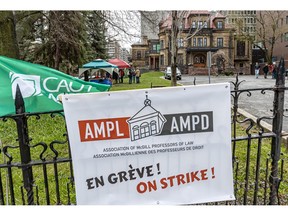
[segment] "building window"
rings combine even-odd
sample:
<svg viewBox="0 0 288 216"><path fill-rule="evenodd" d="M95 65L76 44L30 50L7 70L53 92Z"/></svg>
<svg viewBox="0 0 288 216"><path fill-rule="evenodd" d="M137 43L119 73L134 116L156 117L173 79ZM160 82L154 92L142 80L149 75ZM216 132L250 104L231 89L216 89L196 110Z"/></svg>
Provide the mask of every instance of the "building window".
<svg viewBox="0 0 288 216"><path fill-rule="evenodd" d="M285 35L284 41L287 42L288 40L288 32L286 32Z"/></svg>
<svg viewBox="0 0 288 216"><path fill-rule="evenodd" d="M178 47L183 47L184 46L183 42L183 38L179 38L177 39L178 45Z"/></svg>
<svg viewBox="0 0 288 216"><path fill-rule="evenodd" d="M286 16L286 25L288 25L288 16Z"/></svg>
<svg viewBox="0 0 288 216"><path fill-rule="evenodd" d="M164 47L164 41L162 39L160 42L160 48L163 49Z"/></svg>
<svg viewBox="0 0 288 216"><path fill-rule="evenodd" d="M237 56L245 56L245 42L243 41L237 41Z"/></svg>
<svg viewBox="0 0 288 216"><path fill-rule="evenodd" d="M204 38L203 42L203 46L206 47L207 47L207 38Z"/></svg>
<svg viewBox="0 0 288 216"><path fill-rule="evenodd" d="M153 44L152 47L152 53L159 53L160 49L160 44Z"/></svg>
<svg viewBox="0 0 288 216"><path fill-rule="evenodd" d="M198 38L198 45L197 43L198 47L203 47L203 38Z"/></svg>
<svg viewBox="0 0 288 216"><path fill-rule="evenodd" d="M196 38L193 38L193 47L196 47Z"/></svg>
<svg viewBox="0 0 288 216"><path fill-rule="evenodd" d="M217 47L223 47L223 38L217 38Z"/></svg>
<svg viewBox="0 0 288 216"><path fill-rule="evenodd" d="M194 20L192 23L192 28L196 28L196 22Z"/></svg>
<svg viewBox="0 0 288 216"><path fill-rule="evenodd" d="M217 27L218 29L222 29L223 27L223 22L222 21L218 21L217 23Z"/></svg>
<svg viewBox="0 0 288 216"><path fill-rule="evenodd" d="M160 58L160 64L161 66L164 65L164 55L161 55Z"/></svg>
<svg viewBox="0 0 288 216"><path fill-rule="evenodd" d="M141 51L137 51L137 59L141 59Z"/></svg>
<svg viewBox="0 0 288 216"><path fill-rule="evenodd" d="M208 28L207 23L205 20L204 23L203 28Z"/></svg>
<svg viewBox="0 0 288 216"><path fill-rule="evenodd" d="M200 30L203 26L203 22L202 21L198 21L198 27Z"/></svg>

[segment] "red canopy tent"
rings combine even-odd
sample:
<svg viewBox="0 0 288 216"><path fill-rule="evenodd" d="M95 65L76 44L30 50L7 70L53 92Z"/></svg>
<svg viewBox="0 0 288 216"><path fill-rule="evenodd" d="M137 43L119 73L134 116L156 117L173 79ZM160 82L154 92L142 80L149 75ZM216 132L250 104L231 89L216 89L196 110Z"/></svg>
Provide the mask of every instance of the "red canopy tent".
<svg viewBox="0 0 288 216"><path fill-rule="evenodd" d="M130 65L126 62L123 60L116 58L112 58L114 59L109 59L108 62L114 65L118 66L119 69L128 68L130 68Z"/></svg>

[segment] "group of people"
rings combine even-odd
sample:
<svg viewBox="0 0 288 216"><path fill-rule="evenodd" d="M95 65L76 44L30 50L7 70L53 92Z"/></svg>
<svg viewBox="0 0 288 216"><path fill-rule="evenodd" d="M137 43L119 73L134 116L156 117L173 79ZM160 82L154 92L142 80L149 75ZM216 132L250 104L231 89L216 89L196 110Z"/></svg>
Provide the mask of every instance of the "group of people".
<svg viewBox="0 0 288 216"><path fill-rule="evenodd" d="M141 74L140 70L137 66L135 70L134 67L131 66L128 70L127 74L129 79L129 84L136 83L140 83L140 80ZM123 83L123 81L125 74L124 69L119 69L119 71L116 67L113 71L112 75L112 79L114 83Z"/></svg>
<svg viewBox="0 0 288 216"><path fill-rule="evenodd" d="M269 66L267 62L263 68L262 68L265 80L267 77L269 72L270 74L271 72L272 78L272 79L276 79L277 71L277 67L276 62L273 62L273 64L269 64ZM255 67L255 78L257 79L259 76L260 70L261 68L258 62L256 62Z"/></svg>
<svg viewBox="0 0 288 216"><path fill-rule="evenodd" d="M134 82L139 83L140 83L140 79L141 75L140 69L137 67L136 66L136 70L132 67L130 68L129 68L128 72L129 84L136 83Z"/></svg>
<svg viewBox="0 0 288 216"><path fill-rule="evenodd" d="M123 69L119 69L119 72L117 68L115 68L112 73L112 79L114 82L115 83L123 83L123 79L125 74Z"/></svg>

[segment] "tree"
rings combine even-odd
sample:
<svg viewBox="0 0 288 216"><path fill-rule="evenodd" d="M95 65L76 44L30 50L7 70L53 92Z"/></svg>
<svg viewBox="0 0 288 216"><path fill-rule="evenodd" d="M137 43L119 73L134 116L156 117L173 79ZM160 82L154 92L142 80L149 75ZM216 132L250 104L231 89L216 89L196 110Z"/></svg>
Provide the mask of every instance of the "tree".
<svg viewBox="0 0 288 216"><path fill-rule="evenodd" d="M279 28L279 26L283 21L283 16L285 13L285 11L259 11L259 14L256 19L257 25L257 27L255 45L256 46L262 50L268 63L271 64L273 59L273 54L275 46L275 45L281 38L283 34L287 32L288 28Z"/></svg>
<svg viewBox="0 0 288 216"><path fill-rule="evenodd" d="M176 86L177 84L176 72L177 64L177 59L178 49L177 42L179 31L179 22L178 11L172 11L172 16L171 35L171 86Z"/></svg>
<svg viewBox="0 0 288 216"><path fill-rule="evenodd" d="M35 54L33 48L38 45L40 41L43 41L43 34L45 25L44 24L42 11L14 11L16 27L16 32L19 50L19 58L23 60L30 61L34 62L34 58Z"/></svg>
<svg viewBox="0 0 288 216"><path fill-rule="evenodd" d="M97 58L105 59L107 58L106 51L106 39L105 35L106 31L105 23L102 18L103 16L103 11L85 11L84 13L86 17L85 20L87 28L87 42L88 46L87 51L87 58L91 60Z"/></svg>
<svg viewBox="0 0 288 216"><path fill-rule="evenodd" d="M140 21L140 15L139 11L125 11L117 10L119 11L113 10L115 11L105 11L103 18L104 21L107 28L107 34L108 40L121 40L122 43L131 43L135 42L136 37L138 40L140 37L139 31Z"/></svg>
<svg viewBox="0 0 288 216"><path fill-rule="evenodd" d="M73 68L77 67L88 61L88 50L92 50L87 33L89 27L86 20L87 15L85 12L77 11L39 11L38 13L26 11L26 17L19 19L17 28L19 37L19 43L22 49L21 56L23 60L31 61L35 63L43 64L49 67L52 67L58 70L64 71L68 74L72 73Z"/></svg>
<svg viewBox="0 0 288 216"><path fill-rule="evenodd" d="M2 11L0 14L0 54L40 64L70 73L71 71L71 65L78 67L84 63L95 58L106 58L106 40L116 38L123 41L130 42L135 38L140 36L137 31L129 31L137 28L139 15L137 11L14 11Z"/></svg>
<svg viewBox="0 0 288 216"><path fill-rule="evenodd" d="M44 64L59 70L61 66L69 64L75 65L82 64L85 52L85 27L82 14L80 11L50 11L42 13L45 18L43 23L46 28L44 36L39 47L35 51L36 57L42 61L44 61Z"/></svg>
<svg viewBox="0 0 288 216"><path fill-rule="evenodd" d="M0 14L0 55L2 55L13 58L19 58L19 52L16 35L15 18L13 12L14 11L1 11Z"/></svg>

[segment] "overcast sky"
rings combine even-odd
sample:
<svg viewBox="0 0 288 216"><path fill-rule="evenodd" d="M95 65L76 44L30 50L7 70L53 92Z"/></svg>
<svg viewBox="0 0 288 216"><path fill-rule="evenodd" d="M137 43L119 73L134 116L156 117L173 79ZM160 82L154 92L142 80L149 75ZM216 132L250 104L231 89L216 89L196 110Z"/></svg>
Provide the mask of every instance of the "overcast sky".
<svg viewBox="0 0 288 216"><path fill-rule="evenodd" d="M19 9L23 10L40 9L57 10L57 9L80 10L149 10L177 10L175 9L184 10L224 10L226 9L237 10L288 10L288 2L284 0L264 0L260 1L242 0L188 0L167 0L163 1L147 0L140 1L122 0L110 0L106 1L94 0L68 1L50 0L10 0L0 5L0 10L14 10Z"/></svg>

